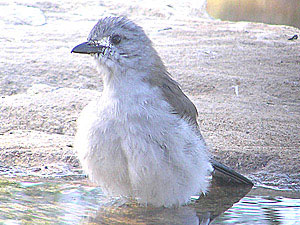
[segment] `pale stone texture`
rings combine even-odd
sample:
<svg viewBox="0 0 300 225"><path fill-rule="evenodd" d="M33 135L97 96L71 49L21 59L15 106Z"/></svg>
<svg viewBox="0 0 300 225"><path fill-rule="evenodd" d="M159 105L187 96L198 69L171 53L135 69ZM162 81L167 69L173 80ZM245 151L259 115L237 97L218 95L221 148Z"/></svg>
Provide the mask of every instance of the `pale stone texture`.
<svg viewBox="0 0 300 225"><path fill-rule="evenodd" d="M218 160L247 175L259 183L291 188L299 188L300 175L300 62L299 58L300 40L288 41L289 37L300 33L298 28L243 22L225 22L209 19L203 10L203 6L194 1L190 4L178 3L171 1L133 1L120 4L115 1L62 1L58 4L47 1L19 1L12 3L0 2L0 41L1 45L0 78L0 147L1 165L12 166L36 167L53 163L65 163L75 167L77 163L72 151L73 136L76 129L76 118L83 107L92 99L99 95L102 88L102 82L89 56L70 54L72 48L85 40L89 32L99 18L108 15L126 15L145 29L173 77L180 83L183 89L196 105L199 112L199 120L202 132L213 154Z"/></svg>

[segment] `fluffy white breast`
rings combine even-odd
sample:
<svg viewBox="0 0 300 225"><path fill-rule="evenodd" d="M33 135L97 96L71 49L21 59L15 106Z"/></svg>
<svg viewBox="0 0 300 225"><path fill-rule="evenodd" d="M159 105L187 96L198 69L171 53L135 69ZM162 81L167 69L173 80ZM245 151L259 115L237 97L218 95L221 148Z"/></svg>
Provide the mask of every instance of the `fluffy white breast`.
<svg viewBox="0 0 300 225"><path fill-rule="evenodd" d="M142 203L158 206L165 206L180 205L188 202L191 195L207 191L208 181L207 177L211 170L205 145L188 123L177 115L173 114L169 104L163 99L158 88L143 82L143 74L131 76L118 77L119 82L107 83L101 98L89 104L82 112L78 121L78 131L76 135L75 147L83 167L86 172L93 181L101 186L107 194L132 196Z"/></svg>

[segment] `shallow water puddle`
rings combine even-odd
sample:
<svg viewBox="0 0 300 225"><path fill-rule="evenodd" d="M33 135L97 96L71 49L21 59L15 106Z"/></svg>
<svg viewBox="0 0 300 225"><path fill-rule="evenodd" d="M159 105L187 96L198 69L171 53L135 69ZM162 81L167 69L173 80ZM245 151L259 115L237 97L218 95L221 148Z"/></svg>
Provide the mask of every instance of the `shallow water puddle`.
<svg viewBox="0 0 300 225"><path fill-rule="evenodd" d="M300 220L300 193L280 191L262 188L255 188L244 197L242 196L249 191L244 187L215 187L208 196L202 197L197 201L195 196L191 204L183 207L168 209L163 208L143 207L130 200L126 201L124 199L108 198L103 195L100 188L90 186L86 184L87 180L83 179L77 180L44 180L33 177L24 182L24 178L5 178L0 180L0 224L65 224L207 224L211 222L211 224L297 224Z"/></svg>
<svg viewBox="0 0 300 225"><path fill-rule="evenodd" d="M300 9L299 11L300 4L300 0L262 0L258 1L240 0L239 1L233 0L207 0L207 10L210 15L214 17L222 20L239 21L247 21L260 22L272 24L282 24L289 25L300 28Z"/></svg>

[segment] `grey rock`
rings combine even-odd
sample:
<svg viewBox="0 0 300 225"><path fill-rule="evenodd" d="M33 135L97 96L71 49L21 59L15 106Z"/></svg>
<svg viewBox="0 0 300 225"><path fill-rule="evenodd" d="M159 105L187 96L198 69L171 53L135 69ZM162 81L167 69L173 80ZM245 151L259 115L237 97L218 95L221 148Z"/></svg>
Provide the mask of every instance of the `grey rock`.
<svg viewBox="0 0 300 225"><path fill-rule="evenodd" d="M85 41L90 29L101 16L125 14L142 26L153 41L157 50L174 78L182 84L182 88L198 107L201 131L216 158L238 171L249 176L257 182L272 185L279 185L290 188L299 188L300 175L300 160L299 156L300 142L300 81L299 76L300 66L299 59L300 41L287 41L287 37L299 33L299 29L286 26L273 26L259 23L241 22L224 22L205 18L202 10L174 3L171 8L164 0L161 6L155 7L135 1L121 4L114 1L106 1L102 3L93 0L83 2L66 0L56 4L45 1L30 1L26 4L21 1L15 1L16 7L31 7L41 11L40 18L45 17L46 24L42 19L35 19L31 22L18 23L14 17L0 21L0 48L0 154L1 164L9 165L38 166L47 163L66 163L74 166L78 165L71 148L76 126L76 118L83 107L92 99L99 95L102 89L102 81L88 56L73 56L70 52L75 45ZM8 4L0 4L0 8L13 6ZM185 9L184 13L178 14L178 9Z"/></svg>

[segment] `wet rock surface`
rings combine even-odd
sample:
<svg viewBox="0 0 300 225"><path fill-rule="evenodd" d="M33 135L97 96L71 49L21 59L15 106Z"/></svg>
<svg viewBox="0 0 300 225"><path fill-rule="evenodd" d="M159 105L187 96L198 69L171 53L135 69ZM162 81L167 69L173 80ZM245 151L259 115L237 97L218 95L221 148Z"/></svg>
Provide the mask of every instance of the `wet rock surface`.
<svg viewBox="0 0 300 225"><path fill-rule="evenodd" d="M126 15L145 29L173 77L181 84L182 88L198 107L201 130L213 154L221 162L250 177L258 183L263 183L268 185L299 189L300 175L300 160L299 156L300 142L300 62L299 58L300 40L287 40L292 36L300 33L299 29L285 26L273 26L264 24L245 22L229 22L213 20L204 16L200 8L164 1L155 6L147 1L136 1L119 4L113 1L107 1L100 3L96 1L63 1L59 3L32 0L28 2L0 3L1 18L0 23L1 31L0 38L1 48L0 75L0 148L1 166L24 166L24 168L44 166L55 163L63 163L76 167L78 163L72 151L73 137L76 130L76 119L82 108L91 100L100 94L102 89L102 82L89 56L70 54L71 49L76 45L86 40L88 33L100 17L111 15Z"/></svg>

